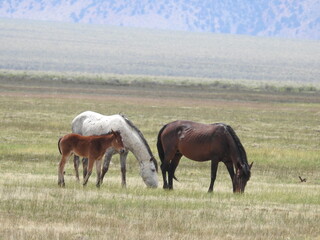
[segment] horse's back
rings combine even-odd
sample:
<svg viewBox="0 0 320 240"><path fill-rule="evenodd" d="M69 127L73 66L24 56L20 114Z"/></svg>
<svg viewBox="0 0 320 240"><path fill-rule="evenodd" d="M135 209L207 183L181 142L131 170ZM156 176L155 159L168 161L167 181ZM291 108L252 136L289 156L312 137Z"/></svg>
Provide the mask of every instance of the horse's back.
<svg viewBox="0 0 320 240"><path fill-rule="evenodd" d="M161 136L163 144L165 149L169 149L173 147L177 149L180 153L193 160L199 161L203 161L210 160L213 155L221 155L225 151L225 147L227 142L227 137L225 134L225 125L221 124L206 124L189 121L178 120L174 122L169 123L163 131Z"/></svg>
<svg viewBox="0 0 320 240"><path fill-rule="evenodd" d="M100 115L101 114L94 112L90 111L86 111L84 112L83 112L78 115L73 119L71 124L72 132L75 133L82 135L83 135L83 128L84 120L85 122L88 118Z"/></svg>
<svg viewBox="0 0 320 240"><path fill-rule="evenodd" d="M189 121L182 120L178 120L170 123L166 125L166 127L163 131L162 135L176 135L180 140L195 139L195 141L199 141L203 140L207 137L211 137L212 135L213 134L217 132L221 132L225 131L225 125L223 124L206 124Z"/></svg>
<svg viewBox="0 0 320 240"><path fill-rule="evenodd" d="M112 130L116 131L121 130L121 125L123 125L123 119L119 114L107 116L95 112L89 111L87 111L82 113L75 117L75 118L72 122L72 132L87 136L92 135L99 135L104 134Z"/></svg>

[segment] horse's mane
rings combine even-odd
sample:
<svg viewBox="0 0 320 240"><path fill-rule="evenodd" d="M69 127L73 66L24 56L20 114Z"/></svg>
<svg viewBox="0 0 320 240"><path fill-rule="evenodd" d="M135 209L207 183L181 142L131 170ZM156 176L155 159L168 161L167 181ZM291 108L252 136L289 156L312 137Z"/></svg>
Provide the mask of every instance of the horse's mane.
<svg viewBox="0 0 320 240"><path fill-rule="evenodd" d="M127 118L124 115L120 114L120 115L131 128L135 130L138 134L140 138L146 147L148 152L151 157L153 157L153 155L149 146L141 131Z"/></svg>
<svg viewBox="0 0 320 240"><path fill-rule="evenodd" d="M225 127L232 137L236 144L240 155L241 164L245 174L249 177L250 177L250 172L249 165L247 159L247 155L245 150L239 138L236 134L232 127L224 124Z"/></svg>

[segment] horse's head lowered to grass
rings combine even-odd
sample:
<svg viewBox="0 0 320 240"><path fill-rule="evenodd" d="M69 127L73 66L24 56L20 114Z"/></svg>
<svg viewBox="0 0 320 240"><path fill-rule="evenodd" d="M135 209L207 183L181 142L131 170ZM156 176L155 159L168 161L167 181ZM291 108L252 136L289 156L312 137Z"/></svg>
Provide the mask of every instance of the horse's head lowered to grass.
<svg viewBox="0 0 320 240"><path fill-rule="evenodd" d="M234 188L234 192L241 193L243 193L245 189L246 185L249 180L251 176L251 170L253 163L253 161L250 165L246 164L237 164L236 174L234 175L233 182Z"/></svg>

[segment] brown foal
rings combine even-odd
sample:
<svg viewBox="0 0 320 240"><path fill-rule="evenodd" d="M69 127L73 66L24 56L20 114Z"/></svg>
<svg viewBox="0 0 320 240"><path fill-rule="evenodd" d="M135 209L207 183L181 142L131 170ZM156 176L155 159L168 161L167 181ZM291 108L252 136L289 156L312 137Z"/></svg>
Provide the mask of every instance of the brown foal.
<svg viewBox="0 0 320 240"><path fill-rule="evenodd" d="M58 186L65 187L64 176L64 170L65 164L69 157L73 154L83 157L88 158L88 167L86 176L84 179L83 185L86 185L91 174L94 162L96 162L97 178L97 182L96 186L99 187L101 183L101 160L105 153L108 148L111 147L120 152L124 152L125 150L120 133L112 131L110 133L102 135L96 136L84 136L76 134L68 134L58 140L58 147L60 152L62 156L58 169Z"/></svg>

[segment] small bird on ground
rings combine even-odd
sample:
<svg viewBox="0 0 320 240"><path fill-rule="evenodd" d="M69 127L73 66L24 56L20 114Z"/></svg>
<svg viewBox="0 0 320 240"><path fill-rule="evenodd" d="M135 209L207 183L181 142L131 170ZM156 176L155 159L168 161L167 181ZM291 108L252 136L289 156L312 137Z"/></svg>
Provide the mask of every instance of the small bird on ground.
<svg viewBox="0 0 320 240"><path fill-rule="evenodd" d="M306 182L307 179L305 178L301 178L303 177L299 176L300 181L302 182Z"/></svg>

